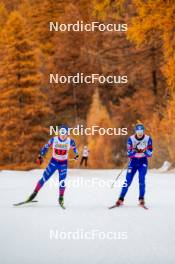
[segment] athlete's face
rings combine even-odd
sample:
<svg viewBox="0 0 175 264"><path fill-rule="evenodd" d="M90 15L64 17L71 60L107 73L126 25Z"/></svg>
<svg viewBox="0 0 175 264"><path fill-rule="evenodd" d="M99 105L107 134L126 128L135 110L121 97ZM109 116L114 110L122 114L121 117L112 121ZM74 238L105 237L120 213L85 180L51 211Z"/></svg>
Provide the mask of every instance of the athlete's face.
<svg viewBox="0 0 175 264"><path fill-rule="evenodd" d="M61 128L59 131L59 133L61 140L65 140L67 138L68 134L67 130L65 128Z"/></svg>
<svg viewBox="0 0 175 264"><path fill-rule="evenodd" d="M144 134L144 130L137 130L135 131L137 138L142 138Z"/></svg>
<svg viewBox="0 0 175 264"><path fill-rule="evenodd" d="M67 134L63 135L60 135L61 140L63 140L67 139L68 134L67 136Z"/></svg>

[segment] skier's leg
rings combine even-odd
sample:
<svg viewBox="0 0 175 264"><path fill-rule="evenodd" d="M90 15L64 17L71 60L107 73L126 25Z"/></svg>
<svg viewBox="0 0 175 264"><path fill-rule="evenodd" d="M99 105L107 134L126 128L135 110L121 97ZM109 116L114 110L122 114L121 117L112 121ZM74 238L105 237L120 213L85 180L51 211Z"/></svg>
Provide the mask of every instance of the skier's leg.
<svg viewBox="0 0 175 264"><path fill-rule="evenodd" d="M67 174L67 161L59 165L59 203L61 207L65 209L64 204L64 199L65 185L65 181Z"/></svg>
<svg viewBox="0 0 175 264"><path fill-rule="evenodd" d="M44 172L43 175L43 176L38 182L36 186L34 191L38 192L43 186L47 180L51 177L57 168L56 163L52 160L51 160Z"/></svg>
<svg viewBox="0 0 175 264"><path fill-rule="evenodd" d="M29 196L28 201L32 201L36 196L39 191L47 180L50 178L57 168L57 167L53 159L51 159L50 163L48 165L43 174L43 176L38 182L32 194Z"/></svg>
<svg viewBox="0 0 175 264"><path fill-rule="evenodd" d="M84 156L83 158L82 165L85 165L85 162L86 158Z"/></svg>
<svg viewBox="0 0 175 264"><path fill-rule="evenodd" d="M83 156L81 159L80 166L83 164Z"/></svg>
<svg viewBox="0 0 175 264"><path fill-rule="evenodd" d="M147 164L145 163L143 164L141 164L138 169L139 173L139 200L144 200L145 190L145 178L147 171Z"/></svg>
<svg viewBox="0 0 175 264"><path fill-rule="evenodd" d="M87 162L88 158L86 156L85 161L85 166L87 169Z"/></svg>
<svg viewBox="0 0 175 264"><path fill-rule="evenodd" d="M59 194L60 196L64 196L65 188L65 181L67 174L67 162L65 162L59 165Z"/></svg>
<svg viewBox="0 0 175 264"><path fill-rule="evenodd" d="M135 166L130 166L129 164L126 176L126 179L122 188L119 198L119 200L122 200L123 201L126 194L130 185L131 185L133 178L137 170L137 167Z"/></svg>

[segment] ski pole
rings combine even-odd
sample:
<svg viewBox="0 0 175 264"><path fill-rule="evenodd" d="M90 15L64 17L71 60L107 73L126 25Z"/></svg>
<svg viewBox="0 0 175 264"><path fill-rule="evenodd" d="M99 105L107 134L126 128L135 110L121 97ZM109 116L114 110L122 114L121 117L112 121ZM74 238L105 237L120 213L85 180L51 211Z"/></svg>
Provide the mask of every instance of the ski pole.
<svg viewBox="0 0 175 264"><path fill-rule="evenodd" d="M115 183L119 178L123 172L127 167L128 165L128 161L127 161L124 166L114 180L111 186L112 189Z"/></svg>

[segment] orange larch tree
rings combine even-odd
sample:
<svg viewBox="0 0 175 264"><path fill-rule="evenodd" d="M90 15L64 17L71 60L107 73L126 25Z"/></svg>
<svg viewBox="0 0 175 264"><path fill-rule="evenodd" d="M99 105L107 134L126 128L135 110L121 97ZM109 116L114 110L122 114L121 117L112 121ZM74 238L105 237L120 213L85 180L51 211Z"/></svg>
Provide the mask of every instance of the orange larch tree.
<svg viewBox="0 0 175 264"><path fill-rule="evenodd" d="M1 103L0 114L0 126L4 128L0 136L1 152L0 165L24 165L25 163L32 164L40 146L46 137L46 134L49 117L52 113L48 104L46 96L42 91L42 75L40 71L41 66L39 62L40 56L40 52L30 39L30 34L28 34L27 26L23 17L16 11L11 13L2 33L2 37L1 41L4 48L1 53L0 72L0 99Z"/></svg>

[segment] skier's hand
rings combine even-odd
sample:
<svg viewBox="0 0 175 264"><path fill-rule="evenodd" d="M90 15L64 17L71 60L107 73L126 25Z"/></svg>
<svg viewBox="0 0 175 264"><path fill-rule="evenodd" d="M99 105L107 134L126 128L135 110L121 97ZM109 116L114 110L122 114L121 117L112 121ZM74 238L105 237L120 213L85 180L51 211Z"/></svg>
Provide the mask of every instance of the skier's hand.
<svg viewBox="0 0 175 264"><path fill-rule="evenodd" d="M146 148L142 149L143 148L138 149L140 148L137 148L135 149L137 153L144 153L146 150Z"/></svg>
<svg viewBox="0 0 175 264"><path fill-rule="evenodd" d="M40 155L38 155L38 157L36 161L37 164L40 165L43 163L43 157Z"/></svg>
<svg viewBox="0 0 175 264"><path fill-rule="evenodd" d="M142 153L146 151L146 149L145 145L139 144L137 145L136 145L135 149L137 153Z"/></svg>
<svg viewBox="0 0 175 264"><path fill-rule="evenodd" d="M145 153L147 149L148 148L144 148L142 151L142 153Z"/></svg>
<svg viewBox="0 0 175 264"><path fill-rule="evenodd" d="M73 158L76 160L78 160L79 156L78 154Z"/></svg>

